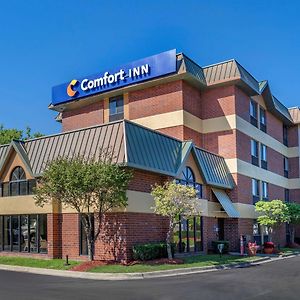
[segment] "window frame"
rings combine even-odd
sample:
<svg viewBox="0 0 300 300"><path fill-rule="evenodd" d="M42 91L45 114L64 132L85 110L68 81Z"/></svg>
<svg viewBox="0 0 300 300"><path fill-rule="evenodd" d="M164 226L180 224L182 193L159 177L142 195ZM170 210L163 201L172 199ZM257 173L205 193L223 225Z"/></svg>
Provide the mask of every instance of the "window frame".
<svg viewBox="0 0 300 300"><path fill-rule="evenodd" d="M46 234L46 240L47 246L46 251L41 251L40 242L41 244L40 227L40 223L42 219L41 216L43 216L46 226L46 233L48 228L47 219L47 214L21 214L17 215L0 215L0 220L1 218L0 225L1 225L0 230L2 234L0 236L1 240L0 241L0 251L12 252L29 253L48 254L48 239ZM27 221L26 228L27 232L27 251L22 249L21 238L22 232L21 223L22 217L25 217ZM36 220L35 227L33 232L35 237L34 241L35 241L34 247L36 247L36 250L31 249L32 244L31 239L32 226L30 221L32 218ZM9 226L6 230L8 239L10 244L4 244L5 236L4 232L6 227L5 224L5 218L8 220ZM14 248L14 234L13 230L17 230L18 234L17 243ZM13 218L17 218L17 228L13 229L12 222ZM28 236L28 233L30 233L30 236Z"/></svg>
<svg viewBox="0 0 300 300"><path fill-rule="evenodd" d="M265 181L263 181L261 182L262 188L262 199L264 200L268 200L269 198L269 183Z"/></svg>
<svg viewBox="0 0 300 300"><path fill-rule="evenodd" d="M257 141L253 139L252 138L250 142L251 152L251 163L256 166L259 166L259 145L258 141Z"/></svg>
<svg viewBox="0 0 300 300"><path fill-rule="evenodd" d="M267 152L268 147L265 144L261 143L260 144L260 156L261 168L266 169L266 171L268 166L267 161L268 157Z"/></svg>
<svg viewBox="0 0 300 300"><path fill-rule="evenodd" d="M109 122L117 121L120 120L124 119L124 99L123 95L119 95L114 97L109 98ZM113 114L112 111L111 104L113 103L116 103L115 108L116 111ZM119 102L122 102L122 105L117 106ZM121 108L120 112L119 110L118 112L118 108Z"/></svg>
<svg viewBox="0 0 300 300"><path fill-rule="evenodd" d="M255 179L256 178L251 178L251 189L253 204L254 204L259 201L260 191L259 180ZM254 188L254 182L256 186ZM255 194L254 192L255 189Z"/></svg>
<svg viewBox="0 0 300 300"><path fill-rule="evenodd" d="M251 98L250 99L250 104L249 111L250 119L250 123L256 127L258 127L258 103Z"/></svg>
<svg viewBox="0 0 300 300"><path fill-rule="evenodd" d="M266 133L267 131L267 124L266 111L261 105L259 108L259 116L260 130ZM262 114L263 116L265 118L262 118Z"/></svg>
<svg viewBox="0 0 300 300"><path fill-rule="evenodd" d="M289 163L288 158L284 156L283 159L283 163L284 177L289 178Z"/></svg>

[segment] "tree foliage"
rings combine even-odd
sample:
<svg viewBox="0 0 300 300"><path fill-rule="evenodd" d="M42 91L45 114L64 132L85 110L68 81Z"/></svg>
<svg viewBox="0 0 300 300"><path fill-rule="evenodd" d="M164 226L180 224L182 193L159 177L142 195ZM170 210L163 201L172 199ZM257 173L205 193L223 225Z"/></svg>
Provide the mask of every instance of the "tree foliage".
<svg viewBox="0 0 300 300"><path fill-rule="evenodd" d="M113 209L127 206L127 200L126 191L132 175L130 171L126 170L121 166L112 162L112 158L86 159L80 156L73 158L59 158L49 163L41 179L35 192L36 205L42 206L57 201L64 207L68 207L74 209L83 216L82 220L84 229L87 237L88 250L90 260L93 260L94 252L94 244L100 233L104 215ZM95 216L95 222L92 221L92 216Z"/></svg>
<svg viewBox="0 0 300 300"><path fill-rule="evenodd" d="M290 241L292 245L294 244L295 236L295 225L299 225L300 223L300 204L296 203L288 203L285 205L287 205L289 217L289 222L288 220L289 225Z"/></svg>
<svg viewBox="0 0 300 300"><path fill-rule="evenodd" d="M272 233L275 227L279 226L281 224L289 221L289 214L287 205L281 200L273 200L271 201L258 201L255 205L255 210L260 214L257 219L259 224L265 226L269 229L270 241L272 238Z"/></svg>
<svg viewBox="0 0 300 300"><path fill-rule="evenodd" d="M198 215L200 214L199 202L196 198L196 190L192 187L181 185L174 182L166 182L164 186L157 185L153 188L151 194L154 198L155 204L154 211L158 214L169 218L169 228L166 239L168 254L168 258L172 260L171 244L173 240L173 235L174 229L179 220L179 216L183 216L188 217Z"/></svg>
<svg viewBox="0 0 300 300"><path fill-rule="evenodd" d="M30 127L26 127L25 134L23 130L14 129L8 129L4 128L4 126L0 124L0 145L10 143L13 139L20 140L25 140L39 137L44 135L39 132L33 133L32 135L31 130L31 128Z"/></svg>

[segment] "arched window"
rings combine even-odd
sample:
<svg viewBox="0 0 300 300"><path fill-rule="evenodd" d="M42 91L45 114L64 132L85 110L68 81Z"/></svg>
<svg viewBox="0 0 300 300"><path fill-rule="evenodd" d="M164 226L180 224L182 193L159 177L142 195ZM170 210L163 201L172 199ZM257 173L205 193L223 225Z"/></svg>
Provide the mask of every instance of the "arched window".
<svg viewBox="0 0 300 300"><path fill-rule="evenodd" d="M27 193L27 185L26 176L25 172L23 168L18 166L19 167L14 168L14 169L11 174L10 179L10 194L11 196L26 195Z"/></svg>
<svg viewBox="0 0 300 300"><path fill-rule="evenodd" d="M187 166L183 169L181 179L176 180L177 182L177 183L194 187L196 189L197 193L197 197L200 198L202 197L202 185L196 182L196 180L193 172L191 168Z"/></svg>
<svg viewBox="0 0 300 300"><path fill-rule="evenodd" d="M17 181L26 180L26 175L24 169L21 167L16 167L12 172L10 177L10 181L13 182Z"/></svg>
<svg viewBox="0 0 300 300"><path fill-rule="evenodd" d="M36 185L36 179L28 179L26 178L26 174L23 168L19 166L16 166L11 173L9 178L10 178L8 182L6 182L0 183L0 197L18 196L21 195L29 195L33 194L33 189Z"/></svg>
<svg viewBox="0 0 300 300"><path fill-rule="evenodd" d="M195 181L195 177L193 172L191 168L189 167L185 167L183 171L182 170L183 179L188 183L194 183Z"/></svg>

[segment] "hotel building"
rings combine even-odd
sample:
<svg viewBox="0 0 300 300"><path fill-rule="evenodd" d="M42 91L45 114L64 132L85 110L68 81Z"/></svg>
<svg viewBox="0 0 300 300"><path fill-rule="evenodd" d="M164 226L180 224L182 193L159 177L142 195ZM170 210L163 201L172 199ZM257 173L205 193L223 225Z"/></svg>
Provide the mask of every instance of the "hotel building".
<svg viewBox="0 0 300 300"><path fill-rule="evenodd" d="M179 183L195 186L201 207L201 216L189 219L182 218L174 238L179 252L209 251L213 240L229 240L231 251L239 251L239 239L242 234L246 240L260 241L260 229L257 224L254 204L259 200L300 201L299 154L300 112L298 108L286 108L272 93L268 81L258 81L234 59L207 66L200 66L182 53L177 54L172 50L106 72L69 82L53 88L52 102L49 108L58 112L56 120L61 123L62 133L30 140L24 142L15 140L7 145L0 146L0 250L3 255L11 254L54 257L69 257L75 259L85 259L87 252L85 238L81 226L80 217L76 212L58 205L35 206L32 191L37 179L42 175L47 163L58 156L97 155L101 149L112 148L116 163L121 163L132 170L134 175L127 192L128 205L125 209L110 213L106 216L101 236L95 246L95 259L131 260L133 245L147 242L164 240L167 228L166 219L153 213L153 200L150 194L152 185L175 179ZM289 238L286 223L276 230L274 241L284 247ZM300 238L300 230L295 235Z"/></svg>

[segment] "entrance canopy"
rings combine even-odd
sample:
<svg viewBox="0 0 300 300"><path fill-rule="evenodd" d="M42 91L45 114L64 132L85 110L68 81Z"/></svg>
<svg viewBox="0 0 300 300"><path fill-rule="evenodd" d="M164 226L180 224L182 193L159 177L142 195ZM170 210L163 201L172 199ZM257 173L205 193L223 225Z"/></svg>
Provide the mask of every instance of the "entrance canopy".
<svg viewBox="0 0 300 300"><path fill-rule="evenodd" d="M224 190L216 189L217 188L212 188L212 190L218 200L225 211L229 217L234 218L239 218L240 216L239 212L236 209L233 205L230 199Z"/></svg>

